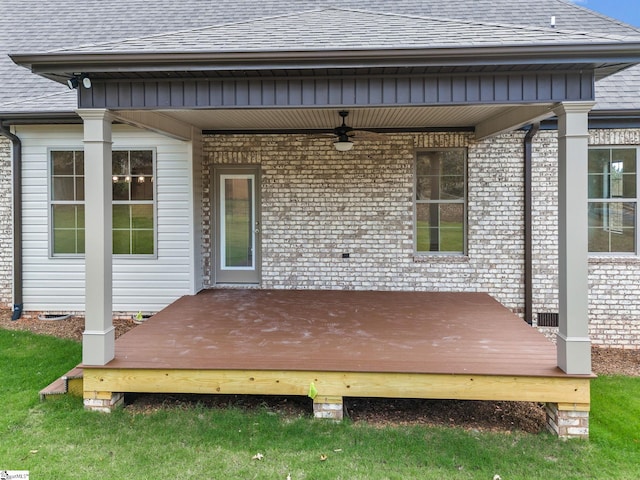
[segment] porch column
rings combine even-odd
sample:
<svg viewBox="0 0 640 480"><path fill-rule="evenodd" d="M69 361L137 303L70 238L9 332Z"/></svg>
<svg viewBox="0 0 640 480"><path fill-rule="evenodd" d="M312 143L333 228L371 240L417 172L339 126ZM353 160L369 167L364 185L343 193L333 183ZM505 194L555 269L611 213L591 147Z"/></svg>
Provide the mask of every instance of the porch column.
<svg viewBox="0 0 640 480"><path fill-rule="evenodd" d="M109 112L103 109L79 109L78 113L84 121L85 206L85 330L83 334L83 365L104 365L115 357L115 332L112 321L112 164L111 156L112 148L112 119Z"/></svg>
<svg viewBox="0 0 640 480"><path fill-rule="evenodd" d="M558 366L568 374L591 374L591 347L588 328L588 201L587 179L588 171L588 114L594 102L565 102L555 109L558 120L558 160L559 164L558 185L559 231L559 331L557 337L557 352Z"/></svg>

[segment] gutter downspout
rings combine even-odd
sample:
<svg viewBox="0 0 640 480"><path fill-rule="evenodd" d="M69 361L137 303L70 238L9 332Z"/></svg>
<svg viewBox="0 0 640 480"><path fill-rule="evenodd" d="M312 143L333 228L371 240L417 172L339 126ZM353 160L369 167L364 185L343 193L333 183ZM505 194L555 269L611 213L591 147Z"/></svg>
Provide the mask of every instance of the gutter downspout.
<svg viewBox="0 0 640 480"><path fill-rule="evenodd" d="M540 123L535 123L528 129L524 139L524 185L525 189L524 196L524 233L525 237L524 256L524 279L525 309L524 307L525 320L529 325L533 325L533 267L532 244L532 141L540 127Z"/></svg>
<svg viewBox="0 0 640 480"><path fill-rule="evenodd" d="M0 120L0 134L9 139L12 143L12 176L13 204L13 301L13 311L12 320L15 321L21 318L23 309L22 260L22 146L20 138L9 131Z"/></svg>

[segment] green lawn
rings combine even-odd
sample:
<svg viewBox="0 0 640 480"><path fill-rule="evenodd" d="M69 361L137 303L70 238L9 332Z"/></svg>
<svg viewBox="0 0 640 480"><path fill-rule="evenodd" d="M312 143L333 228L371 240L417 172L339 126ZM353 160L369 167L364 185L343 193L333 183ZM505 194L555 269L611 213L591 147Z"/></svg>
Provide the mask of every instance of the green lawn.
<svg viewBox="0 0 640 480"><path fill-rule="evenodd" d="M640 378L603 377L593 381L591 442L563 442L549 435L479 433L455 428L411 427L376 428L348 422L336 424L305 418L289 418L264 410L248 412L233 408L173 407L145 414L121 410L109 415L84 412L80 399L62 397L39 404L37 391L80 361L80 346L76 343L25 333L0 330L0 403L0 470L30 470L31 478L46 479L147 479L151 478L208 479L286 479L289 473L292 479L492 479L496 473L503 479L635 479L640 477ZM264 455L263 460L251 460L258 451Z"/></svg>
<svg viewBox="0 0 640 480"><path fill-rule="evenodd" d="M446 222L444 221L440 223L439 236L439 241L440 251L445 252L453 252L460 253L464 252L464 233L463 224L459 222ZM419 252L430 252L431 232L428 222L418 221L416 230L417 234L417 239L416 250Z"/></svg>
<svg viewBox="0 0 640 480"><path fill-rule="evenodd" d="M232 204L234 208L228 207L225 222L225 229L226 265L230 267L243 267L252 265L252 243L250 214L240 208L244 205L239 201L229 201L228 204ZM245 209L250 207L245 204Z"/></svg>

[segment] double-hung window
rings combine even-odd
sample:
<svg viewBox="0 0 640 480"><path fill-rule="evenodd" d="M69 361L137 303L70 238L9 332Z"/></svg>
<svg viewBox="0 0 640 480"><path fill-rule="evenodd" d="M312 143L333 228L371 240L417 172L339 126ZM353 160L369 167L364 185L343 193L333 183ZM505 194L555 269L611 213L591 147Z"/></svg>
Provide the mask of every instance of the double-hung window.
<svg viewBox="0 0 640 480"><path fill-rule="evenodd" d="M112 191L113 253L117 255L155 255L155 224L154 150L113 150L112 155ZM65 255L85 254L84 155L81 150L55 150L50 152L51 170L51 249L52 255Z"/></svg>
<svg viewBox="0 0 640 480"><path fill-rule="evenodd" d="M589 149L588 164L588 234L589 253L607 253L632 254L637 251L637 189L638 180L637 169L638 147L593 147Z"/></svg>
<svg viewBox="0 0 640 480"><path fill-rule="evenodd" d="M155 241L154 216L153 151L147 150L137 150L135 151L116 151L112 152L113 178L113 254L153 254Z"/></svg>
<svg viewBox="0 0 640 480"><path fill-rule="evenodd" d="M466 150L458 148L419 151L416 156L415 193L415 247L417 253L429 253L436 252L461 254L465 252L466 234Z"/></svg>
<svg viewBox="0 0 640 480"><path fill-rule="evenodd" d="M84 151L72 150L66 151L50 151L51 161L51 197L52 251L53 255L60 254L83 254L85 250L84 176Z"/></svg>

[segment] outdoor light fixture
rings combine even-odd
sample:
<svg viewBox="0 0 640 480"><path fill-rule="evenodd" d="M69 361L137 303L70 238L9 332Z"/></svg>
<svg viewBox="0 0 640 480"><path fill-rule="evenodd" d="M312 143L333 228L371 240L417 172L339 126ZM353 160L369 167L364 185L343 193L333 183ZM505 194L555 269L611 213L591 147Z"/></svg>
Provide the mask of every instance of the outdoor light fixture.
<svg viewBox="0 0 640 480"><path fill-rule="evenodd" d="M342 119L342 124L334 129L333 132L337 138L333 144L336 150L341 152L345 152L352 149L354 144L350 139L349 133L353 131L352 127L346 125L346 118L350 112L347 111L340 111L339 114Z"/></svg>
<svg viewBox="0 0 640 480"><path fill-rule="evenodd" d="M77 89L81 82L83 87L87 89L91 88L92 84L90 78L85 74L75 74L74 76L67 80L67 86L71 89Z"/></svg>
<svg viewBox="0 0 640 480"><path fill-rule="evenodd" d="M348 151L352 149L354 144L346 135L342 135L344 136L340 136L338 140L333 143L334 146L337 151L344 152Z"/></svg>

